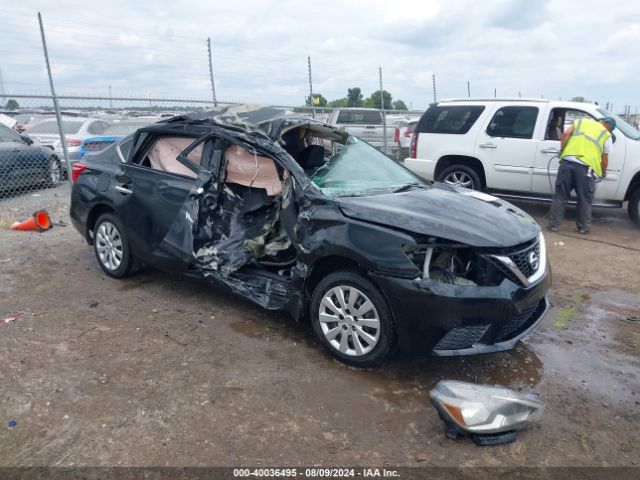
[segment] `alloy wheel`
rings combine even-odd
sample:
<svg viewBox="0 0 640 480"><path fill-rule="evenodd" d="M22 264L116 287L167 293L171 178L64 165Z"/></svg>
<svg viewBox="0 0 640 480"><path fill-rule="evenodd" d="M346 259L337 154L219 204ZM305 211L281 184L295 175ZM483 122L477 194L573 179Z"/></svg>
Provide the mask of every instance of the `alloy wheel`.
<svg viewBox="0 0 640 480"><path fill-rule="evenodd" d="M339 285L328 290L323 297L319 307L319 320L322 333L333 348L346 355L353 356L364 356L373 350L379 341L381 328L379 315L373 303L363 292L351 286Z"/></svg>
<svg viewBox="0 0 640 480"><path fill-rule="evenodd" d="M117 270L120 266L122 262L124 252L122 238L118 229L114 224L108 221L103 221L98 228L95 239L97 252L101 262L108 270L113 271Z"/></svg>
<svg viewBox="0 0 640 480"><path fill-rule="evenodd" d="M445 183L453 186L466 188L470 189L474 189L474 183L472 178L466 173L462 171L454 171L445 177L444 182Z"/></svg>

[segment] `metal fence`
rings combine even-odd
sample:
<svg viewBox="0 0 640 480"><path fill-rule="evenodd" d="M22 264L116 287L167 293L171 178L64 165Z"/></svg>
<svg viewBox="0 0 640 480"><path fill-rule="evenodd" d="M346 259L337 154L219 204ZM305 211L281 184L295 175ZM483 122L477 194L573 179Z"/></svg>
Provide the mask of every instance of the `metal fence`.
<svg viewBox="0 0 640 480"><path fill-rule="evenodd" d="M407 123L408 115L405 104L383 88L383 69L366 57L355 57L341 64L328 56L315 59L312 72L312 57L302 49L295 58L267 50L238 48L228 42L217 43L206 37L166 31L148 32L144 38L136 32L128 32L119 26L79 24L66 18L52 16L47 18L25 8L13 7L3 10L3 28L0 33L0 122L19 133L26 134L29 139L4 130L0 139L0 212L6 211L7 201L25 194L36 195L45 187L62 186L71 177L74 163L145 122L151 123L167 116L195 110L204 110L227 103L242 103L282 105L290 112L328 121L337 107L356 107L362 110L336 115L335 123L362 137L394 158L402 158L398 122ZM398 88L398 78L391 74L384 85Z"/></svg>
<svg viewBox="0 0 640 480"><path fill-rule="evenodd" d="M14 132L0 127L0 216L29 203L26 196L41 200L46 208L45 191L61 197L68 196L73 164L85 155L103 148L135 127L184 112L210 109L217 105L237 103L256 103L282 106L290 112L333 123L362 138L399 161L408 156L413 126L428 104L436 100L436 77L426 58L416 56L408 63L396 63L384 71L367 54L348 55L341 63L329 54L310 56L307 49L311 46L301 44L295 55L284 56L277 51L241 48L231 43L203 37L178 34L167 30L148 32L146 38L118 26L79 24L67 18L42 18L31 10L13 7L3 10L3 27L0 31L0 121ZM471 96L470 72L461 67L438 75L438 96L460 97ZM402 101L409 78L406 73L411 71L410 80L421 84L420 109L414 110ZM498 95L493 83L489 92L474 86L474 95ZM29 139L16 136L16 132L28 135Z"/></svg>
<svg viewBox="0 0 640 480"><path fill-rule="evenodd" d="M28 209L53 208L61 201L68 203L73 165L87 155L94 154L141 127L168 117L194 111L205 111L215 108L212 99L184 99L132 96L112 97L65 95L57 96L60 118L60 124L55 113L53 96L45 94L32 95L8 92L0 94L0 126L0 224L9 223L18 215L28 215ZM394 159L402 160L408 152L409 137L405 136L409 122L418 118L421 112L398 111L369 108L335 108L315 106L280 106L290 114L310 117L325 122L330 122L364 139ZM217 101L219 107L230 104Z"/></svg>

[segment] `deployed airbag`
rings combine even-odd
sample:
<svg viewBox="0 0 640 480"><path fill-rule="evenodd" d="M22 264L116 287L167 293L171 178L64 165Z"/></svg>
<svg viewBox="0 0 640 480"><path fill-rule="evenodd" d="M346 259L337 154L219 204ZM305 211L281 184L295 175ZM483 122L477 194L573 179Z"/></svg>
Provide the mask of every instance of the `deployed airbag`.
<svg viewBox="0 0 640 480"><path fill-rule="evenodd" d="M180 137L162 137L157 140L150 149L148 156L151 168L196 178L197 174L177 160L178 155L194 142L194 138ZM188 154L187 159L197 165L200 165L202 154L202 144L195 148Z"/></svg>
<svg viewBox="0 0 640 480"><path fill-rule="evenodd" d="M232 145L226 149L224 155L226 167L226 183L233 183L254 188L264 188L269 196L281 195L281 186L279 176L273 160L267 157L259 156L238 145Z"/></svg>

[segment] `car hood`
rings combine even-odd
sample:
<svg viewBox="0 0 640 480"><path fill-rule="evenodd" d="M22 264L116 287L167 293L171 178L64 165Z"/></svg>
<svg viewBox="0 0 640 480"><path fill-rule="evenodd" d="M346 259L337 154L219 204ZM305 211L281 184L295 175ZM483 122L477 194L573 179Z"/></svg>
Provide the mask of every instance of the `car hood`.
<svg viewBox="0 0 640 480"><path fill-rule="evenodd" d="M532 239L539 233L540 228L533 218L521 210L509 203L492 196L466 189L455 189L442 184L435 183L431 188L410 190L406 192L362 197L340 197L336 200L343 214L352 218L387 226L415 233L433 236L477 247L511 247Z"/></svg>

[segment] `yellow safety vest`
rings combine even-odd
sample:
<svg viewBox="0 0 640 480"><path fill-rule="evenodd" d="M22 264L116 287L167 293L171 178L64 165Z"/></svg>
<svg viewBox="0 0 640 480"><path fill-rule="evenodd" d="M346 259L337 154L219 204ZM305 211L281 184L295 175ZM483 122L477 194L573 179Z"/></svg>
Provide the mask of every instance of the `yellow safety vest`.
<svg viewBox="0 0 640 480"><path fill-rule="evenodd" d="M578 158L584 163L590 167L598 177L602 177L601 159L606 141L611 137L611 133L599 122L595 120L586 118L581 118L573 122L573 132L561 154L561 160L568 156L573 156Z"/></svg>

